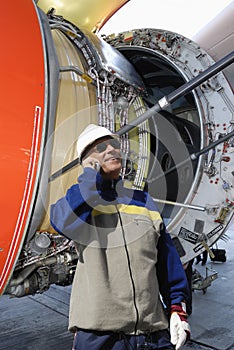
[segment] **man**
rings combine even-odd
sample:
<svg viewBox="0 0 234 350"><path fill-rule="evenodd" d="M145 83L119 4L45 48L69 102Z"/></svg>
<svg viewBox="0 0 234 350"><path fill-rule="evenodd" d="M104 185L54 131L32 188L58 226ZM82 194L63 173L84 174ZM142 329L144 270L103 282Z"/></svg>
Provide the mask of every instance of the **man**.
<svg viewBox="0 0 234 350"><path fill-rule="evenodd" d="M187 280L180 260L169 235L166 231L159 213L150 196L147 192L127 188L119 175L122 167L120 144L118 138L107 129L91 124L81 134L77 143L78 155L84 171L78 178L78 184L73 185L61 199L51 207L51 223L57 231L74 241L78 252L79 258L73 283L70 306L69 329L75 333L73 349L91 350L162 349L160 350L181 349L190 333L185 307L185 301L187 297ZM168 330L168 319L170 319L170 334Z"/></svg>

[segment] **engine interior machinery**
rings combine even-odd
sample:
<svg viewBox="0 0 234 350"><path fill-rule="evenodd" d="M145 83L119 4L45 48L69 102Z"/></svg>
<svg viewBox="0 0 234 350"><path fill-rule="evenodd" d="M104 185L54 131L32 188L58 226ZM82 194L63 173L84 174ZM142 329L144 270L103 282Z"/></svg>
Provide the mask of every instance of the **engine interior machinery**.
<svg viewBox="0 0 234 350"><path fill-rule="evenodd" d="M98 35L96 22L85 24L85 17L82 12L83 23L79 24L79 8L71 19L67 13L47 6L47 1L27 1L16 6L15 10L5 9L11 14L12 28L6 33L5 42L6 59L1 66L1 75L6 83L0 108L4 113L3 127L1 131L1 193L1 206L3 221L0 240L0 292L20 296L44 292L53 283L64 285L71 284L77 259L73 244L52 229L49 219L49 208L76 181L81 169L76 160L76 141L81 131L91 122L107 127L115 133L139 117L159 100L201 73L214 63L213 59L197 44L181 35L164 30L147 28L130 31L104 37ZM223 73L219 72L184 96L178 99L166 108L121 136L121 145L124 156L122 174L129 186L140 189L147 188L161 211L183 262L187 262L225 236L225 231L233 215L234 205L234 137L230 138L196 159L190 160L192 154L226 135L234 129L234 101L232 91ZM126 1L113 1L111 14ZM104 10L109 1L95 1L95 7L102 5ZM0 24L4 29L9 27L3 19ZM101 25L107 17L103 10ZM13 59L11 52L18 49ZM8 54L9 42L13 46Z"/></svg>

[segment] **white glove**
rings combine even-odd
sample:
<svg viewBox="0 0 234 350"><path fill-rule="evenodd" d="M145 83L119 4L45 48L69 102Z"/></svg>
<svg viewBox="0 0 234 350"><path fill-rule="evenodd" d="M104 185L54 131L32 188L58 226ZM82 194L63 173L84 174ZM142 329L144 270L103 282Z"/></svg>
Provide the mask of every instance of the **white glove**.
<svg viewBox="0 0 234 350"><path fill-rule="evenodd" d="M175 345L175 350L180 350L188 339L190 338L190 327L187 321L187 317L185 305L186 304L182 303L180 304L172 305L171 307L170 328L171 340L170 340L173 345Z"/></svg>

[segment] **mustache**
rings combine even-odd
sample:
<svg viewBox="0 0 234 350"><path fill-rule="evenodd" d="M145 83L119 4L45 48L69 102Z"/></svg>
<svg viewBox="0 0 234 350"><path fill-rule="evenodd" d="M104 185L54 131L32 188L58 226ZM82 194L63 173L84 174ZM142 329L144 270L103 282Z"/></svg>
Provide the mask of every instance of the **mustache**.
<svg viewBox="0 0 234 350"><path fill-rule="evenodd" d="M117 158L122 158L122 152L121 152L114 150L110 150L112 151L108 152L107 157L110 156Z"/></svg>

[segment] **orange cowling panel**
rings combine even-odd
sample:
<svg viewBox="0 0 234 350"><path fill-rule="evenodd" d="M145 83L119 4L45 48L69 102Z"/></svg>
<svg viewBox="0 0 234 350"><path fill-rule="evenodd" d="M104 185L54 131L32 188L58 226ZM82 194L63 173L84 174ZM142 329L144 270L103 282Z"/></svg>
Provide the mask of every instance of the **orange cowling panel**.
<svg viewBox="0 0 234 350"><path fill-rule="evenodd" d="M61 1L53 0L38 0L38 6L46 13L53 8L55 9L55 15L63 16L67 20L73 23L79 27L94 32L100 30L103 25L107 22L109 18L125 4L130 0L59 0Z"/></svg>
<svg viewBox="0 0 234 350"><path fill-rule="evenodd" d="M36 8L32 0L26 0L13 2L5 1L0 13L1 52L0 59L0 114L1 118L0 137L0 200L1 218L0 241L0 294L2 293L9 279L20 250L26 229L33 190L35 181L39 152L42 128L42 119L44 112L44 59L41 32Z"/></svg>

